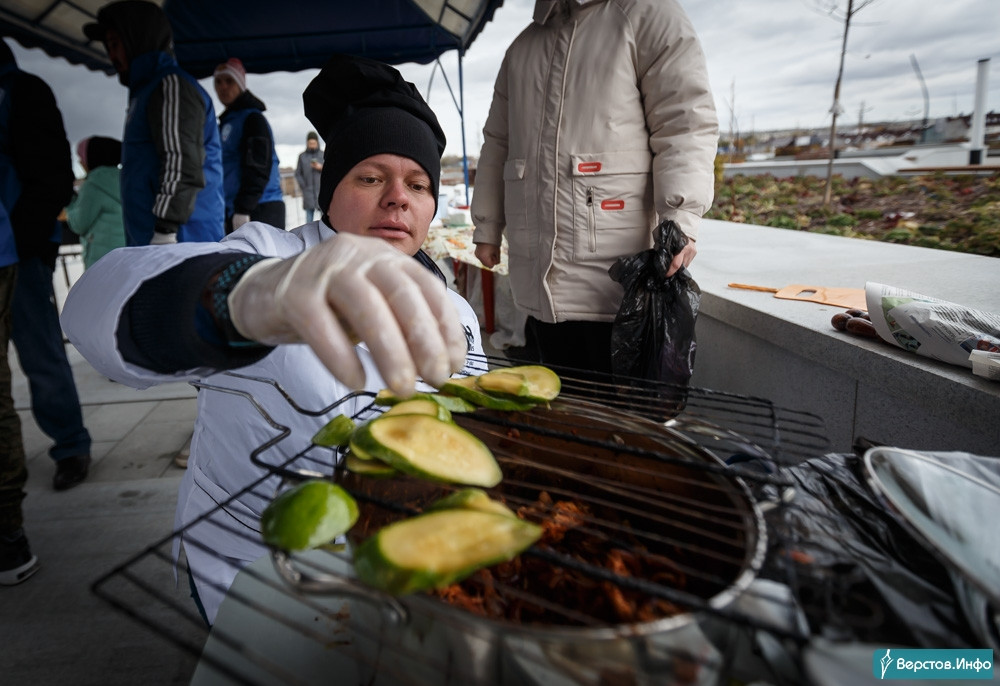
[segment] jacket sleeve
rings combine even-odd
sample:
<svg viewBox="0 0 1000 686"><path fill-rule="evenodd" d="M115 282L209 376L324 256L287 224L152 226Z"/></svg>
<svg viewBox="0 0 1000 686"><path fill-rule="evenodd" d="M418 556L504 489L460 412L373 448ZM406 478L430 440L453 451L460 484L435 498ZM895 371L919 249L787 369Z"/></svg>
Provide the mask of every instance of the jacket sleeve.
<svg viewBox="0 0 1000 686"><path fill-rule="evenodd" d="M700 218L711 206L714 194L714 161L718 140L718 123L704 55L693 26L681 7L675 0L657 0L648 4L633 23L637 55L637 75L650 136L649 143L653 156L653 185L656 208L660 220L673 219L689 238L696 239Z"/></svg>
<svg viewBox="0 0 1000 686"><path fill-rule="evenodd" d="M74 178L71 154L62 117L51 89L41 78L21 72L11 95L11 113L9 123L9 136L11 143L11 154L21 187L21 193L11 212L11 222L14 230L18 254L22 257L34 256L54 259L59 245L53 241L56 218L72 199Z"/></svg>
<svg viewBox="0 0 1000 686"><path fill-rule="evenodd" d="M504 168L508 153L508 104L507 73L508 61L505 55L496 80L493 99L484 129L484 140L476 170L476 186L470 207L474 228L473 242L499 246L505 226L504 203Z"/></svg>
<svg viewBox="0 0 1000 686"><path fill-rule="evenodd" d="M265 118L260 112L254 112L247 117L244 123L240 147L241 153L241 164L240 187L234 199L234 211L238 214L248 214L256 208L269 180L273 159L272 155L273 147L272 135Z"/></svg>
<svg viewBox="0 0 1000 686"><path fill-rule="evenodd" d="M71 231L82 237L89 235L92 231L95 222L101 211L101 206L95 199L89 182L85 180L80 187L77 195L70 203L66 209L67 223Z"/></svg>
<svg viewBox="0 0 1000 686"><path fill-rule="evenodd" d="M148 104L148 120L160 162L159 184L152 211L156 219L155 231L163 233L174 233L191 217L198 193L205 185L203 166L206 154L203 135L206 118L205 106L196 87L181 76L171 73L163 79L153 93Z"/></svg>
<svg viewBox="0 0 1000 686"><path fill-rule="evenodd" d="M212 317L200 300L210 278L244 257L246 252L226 251L192 257L143 282L131 296L123 309L117 332L118 349L126 362L160 374L173 374L190 368L205 367L221 370L243 367L266 357L274 348L253 342L234 347L226 344Z"/></svg>
<svg viewBox="0 0 1000 686"><path fill-rule="evenodd" d="M253 253L286 258L302 251L305 242L298 234L257 223L253 223L218 242L191 242L160 246L126 247L112 251L82 274L67 296L60 320L67 337L95 369L118 382L140 389L164 382L199 379L217 371L245 364L266 351L255 346L243 351L228 349L205 350L206 343L196 336L196 299L201 293L205 276L224 265L231 255ZM156 280L164 280L155 288Z"/></svg>
<svg viewBox="0 0 1000 686"><path fill-rule="evenodd" d="M294 175L294 177L300 189L305 192L306 188L306 184L304 168L305 161L304 158L304 154L300 154L298 158L296 169Z"/></svg>

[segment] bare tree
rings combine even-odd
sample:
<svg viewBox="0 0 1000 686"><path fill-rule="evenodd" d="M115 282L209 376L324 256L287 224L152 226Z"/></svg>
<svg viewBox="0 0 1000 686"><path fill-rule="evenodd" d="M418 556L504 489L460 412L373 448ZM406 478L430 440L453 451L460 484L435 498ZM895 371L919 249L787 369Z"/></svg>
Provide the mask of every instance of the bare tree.
<svg viewBox="0 0 1000 686"><path fill-rule="evenodd" d="M730 148L730 162L734 162L741 147L739 127L735 104L736 93L735 88L735 77L731 82L730 97L728 104L730 116L729 126Z"/></svg>
<svg viewBox="0 0 1000 686"><path fill-rule="evenodd" d="M911 53L910 59L912 67L920 84L924 103L923 114L921 125L920 142L923 142L925 137L928 123L929 113L929 95L925 80L920 69L919 64L915 55Z"/></svg>
<svg viewBox="0 0 1000 686"><path fill-rule="evenodd" d="M838 73L835 86L833 104L831 108L832 115L829 142L829 157L824 197L824 207L829 207L831 201L832 187L833 163L836 153L836 143L837 121L838 115L844 110L840 104L840 93L850 24L852 16L877 0L848 0L847 7L844 17L844 28ZM836 4L830 7L830 15L835 14Z"/></svg>
<svg viewBox="0 0 1000 686"><path fill-rule="evenodd" d="M865 144L864 139L864 117L866 113L870 112L875 108L871 107L866 107L865 101L861 101L858 112L857 139L859 147L863 148Z"/></svg>

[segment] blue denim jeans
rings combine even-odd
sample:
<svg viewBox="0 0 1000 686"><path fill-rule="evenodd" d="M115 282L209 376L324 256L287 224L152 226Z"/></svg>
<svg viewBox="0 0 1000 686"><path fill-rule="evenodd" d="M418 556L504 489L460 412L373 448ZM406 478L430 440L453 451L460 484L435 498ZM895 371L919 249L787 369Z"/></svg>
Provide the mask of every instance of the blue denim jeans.
<svg viewBox="0 0 1000 686"><path fill-rule="evenodd" d="M49 452L54 460L90 453L91 437L83 424L81 408L71 368L66 355L61 327L59 323L52 280L54 271L41 259L29 258L19 262L12 306L12 324L11 339L17 351L21 366L29 382L32 413L41 430L55 442Z"/></svg>
<svg viewBox="0 0 1000 686"><path fill-rule="evenodd" d="M305 209L305 222L310 223L314 221L315 209Z"/></svg>

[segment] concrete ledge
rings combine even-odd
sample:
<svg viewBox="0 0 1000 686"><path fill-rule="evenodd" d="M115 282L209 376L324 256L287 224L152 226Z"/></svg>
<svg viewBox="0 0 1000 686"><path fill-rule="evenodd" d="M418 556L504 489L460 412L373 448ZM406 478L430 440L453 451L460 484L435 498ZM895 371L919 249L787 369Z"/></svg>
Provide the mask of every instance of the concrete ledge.
<svg viewBox="0 0 1000 686"><path fill-rule="evenodd" d="M863 288L866 281L882 282L982 310L997 311L1000 291L1000 259L951 252L771 228L705 220L698 240L699 253L691 271L704 292L697 330L699 344L694 385L768 398L777 404L817 414L825 419L834 450L847 450L857 436L892 445L919 449L964 450L985 455L1000 455L1000 384L973 376L970 370L921 357L878 341L862 339L832 329L831 315L846 308L773 298L772 294L728 288L728 282L739 282L779 288L791 284Z"/></svg>
<svg viewBox="0 0 1000 686"><path fill-rule="evenodd" d="M995 173L1000 160L985 158L982 165L969 166L969 144L930 144L896 148L885 148L872 150L840 151L833 163L833 173L848 179L857 178L877 178L889 175L939 171L945 173ZM770 174L778 177L801 176L814 176L825 179L829 163L829 157L816 159L774 159L725 164L724 176Z"/></svg>

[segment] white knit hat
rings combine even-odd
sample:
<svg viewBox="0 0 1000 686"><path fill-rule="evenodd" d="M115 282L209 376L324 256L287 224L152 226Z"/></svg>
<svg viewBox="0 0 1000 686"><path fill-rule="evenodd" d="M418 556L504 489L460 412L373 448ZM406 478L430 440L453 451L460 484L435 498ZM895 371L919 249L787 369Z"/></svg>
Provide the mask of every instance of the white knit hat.
<svg viewBox="0 0 1000 686"><path fill-rule="evenodd" d="M246 90L246 71L240 59L236 58L231 58L225 62L220 64L215 68L214 75L226 74L233 78L239 87L241 92Z"/></svg>

